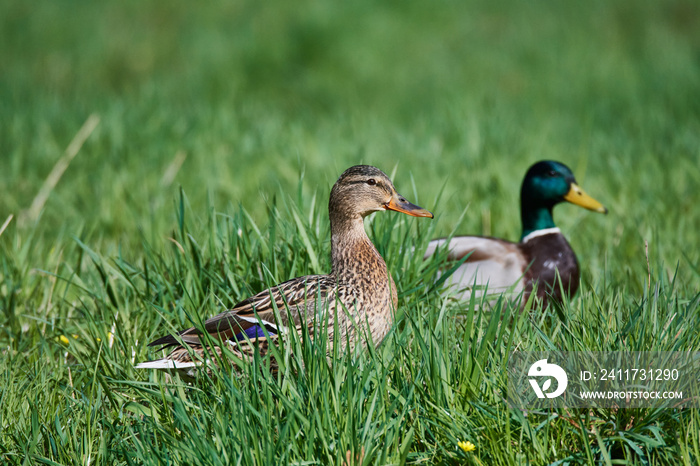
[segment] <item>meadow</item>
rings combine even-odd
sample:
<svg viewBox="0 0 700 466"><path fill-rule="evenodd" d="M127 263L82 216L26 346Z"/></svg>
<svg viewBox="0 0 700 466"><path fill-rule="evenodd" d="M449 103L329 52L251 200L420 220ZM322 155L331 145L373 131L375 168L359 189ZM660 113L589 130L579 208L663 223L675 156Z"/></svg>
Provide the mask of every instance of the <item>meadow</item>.
<svg viewBox="0 0 700 466"><path fill-rule="evenodd" d="M506 361L513 350L622 351L690 351L700 349L700 3L691 0L558 2L501 0L438 1L256 2L55 1L34 3L11 0L0 3L0 462L6 464L504 464L694 465L700 463L700 416L696 409L518 410L506 405ZM375 165L390 174L399 193L436 214L432 221L383 212L366 219L366 229L392 272L400 294L395 326L377 350L335 356L329 365L319 342L290 350L278 376L251 365L241 377L224 366L191 382L133 366L159 355L145 344L169 332L194 325L270 285L300 275L330 271L330 244L327 205L329 190L344 168L360 163ZM492 235L516 240L520 234L518 192L525 169L538 159L560 160L572 168L581 186L610 210L606 217L567 204L555 208L555 219L583 264L580 293L560 309L499 302L488 312L441 296L432 285L440 262L421 260L429 239L456 233ZM468 453L457 446L466 440L477 447Z"/></svg>

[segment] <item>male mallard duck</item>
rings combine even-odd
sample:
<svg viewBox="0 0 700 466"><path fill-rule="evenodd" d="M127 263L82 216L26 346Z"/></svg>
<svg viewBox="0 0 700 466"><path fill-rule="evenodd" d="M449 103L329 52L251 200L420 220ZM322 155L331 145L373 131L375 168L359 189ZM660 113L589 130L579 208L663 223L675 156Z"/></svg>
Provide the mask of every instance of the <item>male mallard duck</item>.
<svg viewBox="0 0 700 466"><path fill-rule="evenodd" d="M523 230L520 242L516 243L496 238L477 236L464 236L454 237L448 242L448 261L458 261L469 255L465 262L453 273L449 283L458 290L458 298L469 299L473 286L482 287L476 296L481 296L485 287L490 294L511 291L517 296L524 289L525 301L537 283L537 296L546 305L550 299L561 303L563 290L569 296L573 296L579 288L579 267L575 253L553 221L552 210L556 204L566 201L600 213L607 213L607 209L587 194L578 186L571 170L563 164L555 161L540 161L531 166L525 176L521 190L521 217ZM447 240L437 239L430 242L424 258L433 255ZM557 276L561 277L561 287Z"/></svg>
<svg viewBox="0 0 700 466"><path fill-rule="evenodd" d="M352 348L365 342L358 330L368 324L369 336L378 345L388 332L397 303L397 294L394 282L384 261L365 232L363 218L374 211L393 210L417 217L434 217L430 212L410 203L397 193L389 177L376 167L360 165L347 169L339 178L332 189L329 202L329 214L331 226L331 273L327 275L311 275L293 279L261 292L237 304L233 308L207 320L203 329L215 341L220 338L228 344L231 351L242 359L249 360L256 347L262 356L267 352L269 344L276 341L279 334L289 331L301 332L305 325L311 337L320 330L327 330L329 347L335 342L342 351L348 344ZM173 335L167 335L148 345L174 349L165 358L140 364L136 368L184 369L199 365L204 361L201 329L192 327ZM334 335L336 320L340 335ZM271 368L276 369L276 363L272 360ZM277 309L279 320L274 319Z"/></svg>

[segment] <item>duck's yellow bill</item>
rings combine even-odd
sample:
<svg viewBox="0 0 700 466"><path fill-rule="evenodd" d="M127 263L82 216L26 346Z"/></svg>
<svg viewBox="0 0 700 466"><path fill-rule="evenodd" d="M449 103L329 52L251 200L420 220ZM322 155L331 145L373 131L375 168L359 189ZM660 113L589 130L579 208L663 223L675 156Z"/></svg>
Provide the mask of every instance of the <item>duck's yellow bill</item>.
<svg viewBox="0 0 700 466"><path fill-rule="evenodd" d="M433 214L429 211L411 203L401 196L397 194L393 196L389 202L384 205L386 209L404 213L412 216L419 217L424 217L433 218Z"/></svg>
<svg viewBox="0 0 700 466"><path fill-rule="evenodd" d="M576 184L572 182L569 192L564 197L565 200L571 203L596 212L607 214L607 209L599 202L586 193Z"/></svg>

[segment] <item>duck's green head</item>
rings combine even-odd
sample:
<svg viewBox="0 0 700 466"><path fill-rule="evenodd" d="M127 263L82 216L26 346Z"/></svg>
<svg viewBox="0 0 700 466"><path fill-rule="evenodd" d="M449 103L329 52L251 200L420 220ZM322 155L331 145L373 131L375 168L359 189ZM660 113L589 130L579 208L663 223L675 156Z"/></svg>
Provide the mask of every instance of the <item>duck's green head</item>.
<svg viewBox="0 0 700 466"><path fill-rule="evenodd" d="M555 227L552 216L552 209L556 204L565 201L578 205L587 209L602 213L607 213L607 209L600 203L587 194L579 187L571 170L564 164L553 161L540 161L531 166L525 176L521 189L521 214L523 226L523 238L534 231Z"/></svg>

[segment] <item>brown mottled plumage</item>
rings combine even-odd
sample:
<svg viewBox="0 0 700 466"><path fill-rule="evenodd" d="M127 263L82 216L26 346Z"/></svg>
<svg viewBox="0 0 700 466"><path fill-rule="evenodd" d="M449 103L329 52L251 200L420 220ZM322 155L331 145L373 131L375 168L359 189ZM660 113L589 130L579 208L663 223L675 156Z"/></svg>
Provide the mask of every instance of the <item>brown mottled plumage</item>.
<svg viewBox="0 0 700 466"><path fill-rule="evenodd" d="M369 239L364 229L363 218L374 211L393 210L419 217L432 217L432 213L410 203L396 192L390 178L374 166L353 166L343 173L332 188L329 203L329 214L331 225L331 253L332 269L330 274L304 276L287 281L240 302L233 308L207 320L203 328L215 341L219 338L227 343L232 353L248 361L256 350L263 356L284 332L291 331L300 332L306 326L311 337L319 330L328 331L329 352L336 343L341 350L365 343L362 333L366 327L375 344L380 343L389 330L397 303L397 295L395 285L384 261ZM193 327L181 332L176 336L167 335L148 345L174 349L164 359L142 363L137 366L143 368L190 368L202 363L202 330ZM336 319L340 335L334 335ZM271 370L276 369L276 362L271 360ZM265 336L260 327L265 327L269 336ZM275 317L275 307L279 316L279 322Z"/></svg>

